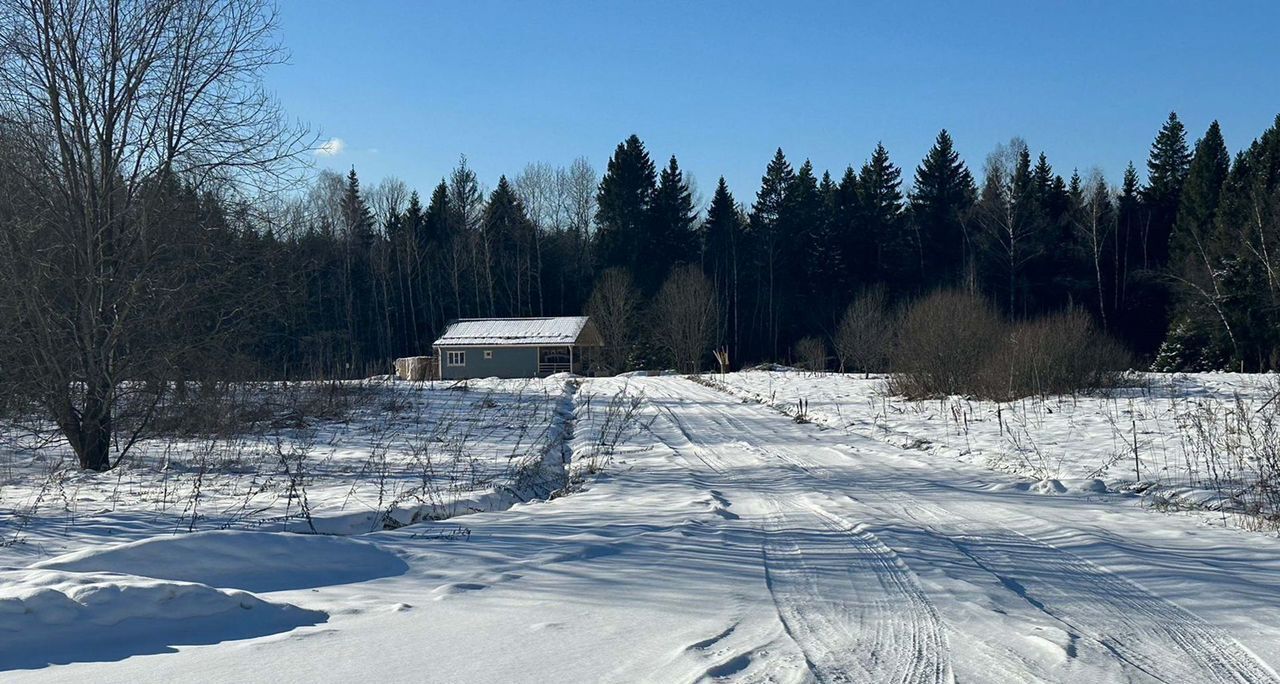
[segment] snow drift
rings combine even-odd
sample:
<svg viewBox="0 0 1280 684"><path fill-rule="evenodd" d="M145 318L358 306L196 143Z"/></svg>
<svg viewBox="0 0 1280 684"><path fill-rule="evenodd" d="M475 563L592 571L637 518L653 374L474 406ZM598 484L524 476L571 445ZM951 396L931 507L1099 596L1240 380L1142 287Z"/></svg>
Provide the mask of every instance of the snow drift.
<svg viewBox="0 0 1280 684"><path fill-rule="evenodd" d="M117 573L259 592L265 592L345 584L404 574L409 566L397 556L372 544L341 537L241 531L210 531L177 536L157 537L104 548L95 548L69 554L33 565L33 569Z"/></svg>
<svg viewBox="0 0 1280 684"><path fill-rule="evenodd" d="M209 644L268 635L327 621L327 614L265 601L249 593L216 589L203 584L170 581L115 573L81 573L42 569L0 572L0 639L5 645L0 651L0 671L39 668L51 664L121 660L133 655L172 652L177 645Z"/></svg>

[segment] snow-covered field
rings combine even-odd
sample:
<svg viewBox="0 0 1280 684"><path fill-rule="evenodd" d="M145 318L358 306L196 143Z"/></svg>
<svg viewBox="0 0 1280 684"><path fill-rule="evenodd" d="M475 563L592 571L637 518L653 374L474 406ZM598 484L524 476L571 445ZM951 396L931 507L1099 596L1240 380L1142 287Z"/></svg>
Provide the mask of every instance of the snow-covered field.
<svg viewBox="0 0 1280 684"><path fill-rule="evenodd" d="M1221 521L1249 526L1275 527L1267 518L1280 515L1280 401L1273 401L1280 389L1276 376L1220 373L1185 375L1150 374L1136 378L1140 386L1093 395L1025 399L1011 402L978 401L960 397L914 402L886 394L882 377L778 370L704 376L704 382L793 416L804 406L807 419L821 426L851 431L942 459L977 464L1036 480L1020 484L1047 492L1075 490L1137 492L1151 505L1214 511Z"/></svg>
<svg viewBox="0 0 1280 684"><path fill-rule="evenodd" d="M285 518L227 515L231 493L188 533L180 495L167 503L111 492L115 479L163 478L164 469L140 465L124 474L68 475L67 499L31 507L45 476L15 453L5 475L4 523L22 526L21 541L0 550L0 678L16 681L697 681L1065 681L1276 682L1280 653L1280 541L1275 535L1152 510L1135 496L1082 486L1032 486L1015 455L986 468L1006 448L989 434L984 406L972 404L967 438L941 417L875 395L869 384L848 377L744 372L724 378L732 392L677 377L640 377L526 384L475 383L461 401L442 387L422 387L408 405L432 407L381 421L377 407L343 428L316 426L315 479L307 488L313 524L344 536L282 533ZM493 473L460 500L497 503L486 513L407 502L392 515L405 526L387 530L374 494L361 483L358 507L346 497L377 443L405 455L395 439L372 439L370 428L455 436L464 428L431 429L450 401L466 408L478 470ZM1080 473L1091 454L1109 456L1085 418L1102 409L1081 409L1070 419L1055 405L1038 410L1045 433L1028 430L1043 453L1075 442L1078 455L1061 460L1056 480L1122 480L1124 475ZM563 489L549 500L486 499L483 492L529 492L506 462L514 451L556 466ZM1158 473L1163 457L1142 454L1163 436L1158 397L1134 394L1140 465ZM806 397L813 424L794 421L777 408ZM1250 384L1250 379L1213 376L1187 382ZM408 475L383 491L413 489ZM287 528L304 531L308 525L291 513ZM63 502L80 502L72 519Z"/></svg>
<svg viewBox="0 0 1280 684"><path fill-rule="evenodd" d="M465 384L372 382L348 383L333 390L342 394L342 408L328 418L311 418L248 432L142 441L107 476L79 471L65 442L31 443L10 435L0 457L0 543L7 548L0 558L17 556L37 559L87 544L136 538L148 534L225 529L246 529L351 534L382 529L428 517L443 518L467 511L501 509L514 501L541 498L563 485L561 443L575 387L562 378L539 380L482 380Z"/></svg>

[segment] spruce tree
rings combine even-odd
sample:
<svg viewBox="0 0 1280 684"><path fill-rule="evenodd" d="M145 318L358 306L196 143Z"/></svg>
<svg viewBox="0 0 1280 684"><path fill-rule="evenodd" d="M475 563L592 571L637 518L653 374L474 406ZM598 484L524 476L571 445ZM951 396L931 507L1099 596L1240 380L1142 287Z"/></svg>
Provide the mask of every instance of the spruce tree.
<svg viewBox="0 0 1280 684"><path fill-rule="evenodd" d="M1176 217L1184 184L1186 180L1192 156L1187 144L1185 128L1172 111L1152 144L1147 164L1149 181L1142 191L1142 198L1148 214L1149 227L1147 232L1143 268L1154 269L1163 266L1167 260L1170 236Z"/></svg>
<svg viewBox="0 0 1280 684"><path fill-rule="evenodd" d="M481 225L486 241L493 245L493 263L495 287L494 316L528 316L535 312L539 299L539 276L535 259L535 228L518 196L504 174L499 180L486 205Z"/></svg>
<svg viewBox="0 0 1280 684"><path fill-rule="evenodd" d="M1221 253L1215 241L1217 212L1231 166L1230 157L1216 120L1196 144L1183 188L1173 229L1169 239L1168 275L1171 285L1173 302L1168 330L1153 363L1153 370L1170 372L1211 371L1229 367L1239 359L1239 349L1231 323L1234 316L1224 288L1226 275L1234 270L1235 260Z"/></svg>
<svg viewBox="0 0 1280 684"><path fill-rule="evenodd" d="M751 353L774 359L778 358L782 320L782 310L785 305L785 290L788 262L785 254L791 247L783 222L789 191L794 183L795 173L779 147L766 169L748 224L748 232L755 263L757 284L753 314L754 327L760 336Z"/></svg>
<svg viewBox="0 0 1280 684"><path fill-rule="evenodd" d="M783 209L779 217L779 225L785 237L777 246L782 253L784 279L780 283L779 299L781 303L780 334L779 343L782 349L789 349L793 341L805 333L812 331L822 318L827 302L814 302L802 312L795 307L807 294L820 292L815 285L818 280L835 277L838 267L838 257L835 263L825 254L820 262L814 262L816 242L827 239L827 227L824 220L824 202L812 164L807 158L799 168L786 191Z"/></svg>
<svg viewBox="0 0 1280 684"><path fill-rule="evenodd" d="M849 287L846 278L847 270L838 246L836 220L837 188L829 173L824 172L821 180L814 185L812 165L807 160L797 175L792 206L797 212L793 219L797 225L796 235L800 244L794 255L796 261L793 273L796 281L804 283L803 289L795 294L807 305L801 308L803 315L796 318L801 329L793 329L793 337L832 332L844 307Z"/></svg>
<svg viewBox="0 0 1280 684"><path fill-rule="evenodd" d="M1271 126L1236 158L1223 186L1216 217L1216 227L1211 249L1218 266L1217 280L1223 294L1222 311L1225 320L1217 331L1220 347L1230 349L1230 368L1251 371L1280 370L1280 289L1280 257L1275 247L1280 241L1280 115Z"/></svg>
<svg viewBox="0 0 1280 684"><path fill-rule="evenodd" d="M657 171L643 143L638 136L633 134L617 146L598 189L596 217L598 229L596 235L596 262L601 270L612 267L626 268L639 281L646 292L652 292L660 282L660 278L653 275L651 265L643 262L643 257L649 253L648 247L652 225L651 211L657 190Z"/></svg>
<svg viewBox="0 0 1280 684"><path fill-rule="evenodd" d="M679 167L674 154L660 174L652 206L652 227L644 259L654 280L649 284L655 287L665 280L670 267L675 264L693 262L696 256L697 236L694 228L697 218L690 189Z"/></svg>
<svg viewBox="0 0 1280 684"><path fill-rule="evenodd" d="M373 215L361 195L360 182L356 171L353 166L346 178L346 183L340 203L341 219L343 223L342 227L346 236L353 244L360 245L366 248L372 243L374 219Z"/></svg>
<svg viewBox="0 0 1280 684"><path fill-rule="evenodd" d="M1169 329L1156 360L1155 369L1166 371L1190 371L1213 370L1225 367L1239 352L1230 327L1222 276L1228 269L1214 241L1216 216L1224 184L1230 170L1230 156L1222 136L1218 122L1214 121L1197 144L1187 173L1169 246L1169 275L1172 281L1174 301Z"/></svg>
<svg viewBox="0 0 1280 684"><path fill-rule="evenodd" d="M901 186L901 170L892 163L887 151L882 144L877 144L870 160L863 165L857 178L858 200L862 221L862 229L872 242L874 258L871 272L860 279L863 286L879 281L900 286L906 282L911 260L911 242L903 224L904 210Z"/></svg>
<svg viewBox="0 0 1280 684"><path fill-rule="evenodd" d="M1115 270L1117 280L1115 309L1119 309L1127 305L1125 286L1129 279L1131 272L1141 266L1142 247L1141 242L1143 221L1140 182L1135 166L1131 161L1126 167L1117 203L1117 262Z"/></svg>
<svg viewBox="0 0 1280 684"><path fill-rule="evenodd" d="M345 239L345 245L341 283L343 295L347 353L347 373L359 372L362 361L373 356L377 345L377 333L380 329L372 264L372 249L375 238L373 216L361 194L359 178L353 167L348 174L340 203L340 218Z"/></svg>
<svg viewBox="0 0 1280 684"><path fill-rule="evenodd" d="M920 268L920 282L926 286L954 282L959 278L971 254L965 223L976 197L976 187L972 175L956 151L949 133L944 129L938 135L933 146L915 172L914 186L910 198L910 215L915 234L916 249Z"/></svg>
<svg viewBox="0 0 1280 684"><path fill-rule="evenodd" d="M720 177L705 219L701 227L703 263L704 271L712 283L720 299L721 327L724 340L730 344L731 359L737 359L741 343L739 317L741 312L739 251L742 241L743 222L740 211L723 177Z"/></svg>
<svg viewBox="0 0 1280 684"><path fill-rule="evenodd" d="M860 179L852 166L848 166L834 189L832 213L835 248L839 250L842 262L847 272L846 282L852 285L863 284L875 278L876 266L876 245L865 227L860 195Z"/></svg>
<svg viewBox="0 0 1280 684"><path fill-rule="evenodd" d="M1230 157L1218 123L1214 121L1196 145L1179 201L1179 207L1170 240L1169 250L1171 267L1185 278L1188 268L1206 269L1212 266L1203 262L1208 249L1207 242L1211 236L1223 185L1230 169ZM1188 258L1197 261L1194 265L1187 265Z"/></svg>

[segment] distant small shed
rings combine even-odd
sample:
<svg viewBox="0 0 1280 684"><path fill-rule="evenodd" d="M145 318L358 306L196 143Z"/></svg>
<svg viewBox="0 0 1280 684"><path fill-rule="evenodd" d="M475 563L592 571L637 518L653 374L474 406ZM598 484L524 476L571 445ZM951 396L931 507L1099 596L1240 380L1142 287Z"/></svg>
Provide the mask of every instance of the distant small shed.
<svg viewBox="0 0 1280 684"><path fill-rule="evenodd" d="M561 372L582 373L587 349L603 346L603 340L587 316L575 317L463 319L453 322L433 345L439 365L439 378L446 379L496 377L505 378L542 377Z"/></svg>

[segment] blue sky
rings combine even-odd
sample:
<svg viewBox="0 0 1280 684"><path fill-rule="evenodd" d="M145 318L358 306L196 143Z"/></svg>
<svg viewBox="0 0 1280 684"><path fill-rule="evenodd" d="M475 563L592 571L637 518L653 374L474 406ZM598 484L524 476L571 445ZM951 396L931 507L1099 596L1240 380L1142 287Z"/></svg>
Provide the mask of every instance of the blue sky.
<svg viewBox="0 0 1280 684"><path fill-rule="evenodd" d="M753 200L763 168L779 145L797 165L805 158L835 174L866 159L880 140L908 178L940 128L947 127L975 174L994 145L1020 134L1062 173L1099 166L1114 183L1130 159L1142 170L1149 144L1169 111L1176 110L1196 139L1216 117L1233 151L1248 144L1280 113L1280 2L1061 2L911 3L695 2L430 2L281 0L281 36L292 62L272 70L267 81L290 114L344 144L340 152L316 162L343 171L354 165L367 184L394 174L425 195L464 152L488 188L533 160L565 165L578 156L587 156L600 172L619 140L638 132L659 164L674 152L708 200L717 177L724 174L739 201Z"/></svg>

